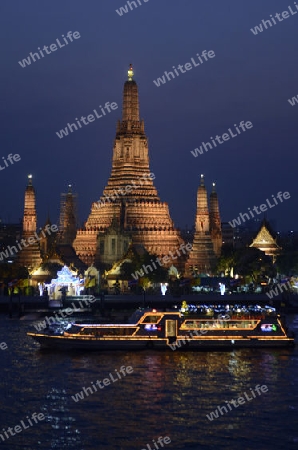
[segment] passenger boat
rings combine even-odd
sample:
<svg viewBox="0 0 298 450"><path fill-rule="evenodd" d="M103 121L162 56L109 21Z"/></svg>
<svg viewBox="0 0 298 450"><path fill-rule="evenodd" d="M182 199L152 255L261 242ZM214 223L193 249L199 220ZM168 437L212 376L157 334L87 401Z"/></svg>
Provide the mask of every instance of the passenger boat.
<svg viewBox="0 0 298 450"><path fill-rule="evenodd" d="M275 312L271 313L266 309L252 312L246 309L244 314L235 314L231 311L227 314L218 314L216 318L208 316L202 317L195 314L178 311L162 311L148 310L136 310L128 324L82 324L70 323L65 326L51 326L42 333L27 332L27 334L40 344L42 348L102 350L133 350L150 348L158 349L186 350L254 347L277 347L294 346L294 335L287 330L280 317Z"/></svg>

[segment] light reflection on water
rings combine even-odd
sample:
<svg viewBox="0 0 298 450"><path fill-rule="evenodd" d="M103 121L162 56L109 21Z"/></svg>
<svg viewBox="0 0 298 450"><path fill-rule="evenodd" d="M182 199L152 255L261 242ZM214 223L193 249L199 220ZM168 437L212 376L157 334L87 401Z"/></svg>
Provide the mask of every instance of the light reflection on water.
<svg viewBox="0 0 298 450"><path fill-rule="evenodd" d="M250 449L263 450L268 449L297 448L298 436L298 390L297 383L298 349L268 350L244 350L224 352L149 352L70 353L40 352L37 345L24 334L33 325L20 321L0 320L1 341L6 340L9 349L1 352L1 428L13 427L32 412L42 412L47 416L44 421L1 443L2 449L76 449L140 450L159 436L169 436L172 442L165 449ZM269 392L210 422L205 415L232 399L236 399L258 384L268 385ZM134 372L77 402L71 396L119 369L123 365L133 367Z"/></svg>

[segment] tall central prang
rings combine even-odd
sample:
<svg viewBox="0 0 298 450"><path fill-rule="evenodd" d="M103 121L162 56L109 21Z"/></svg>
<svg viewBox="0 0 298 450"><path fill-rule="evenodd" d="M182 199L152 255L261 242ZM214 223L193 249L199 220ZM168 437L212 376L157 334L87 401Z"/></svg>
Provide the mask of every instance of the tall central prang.
<svg viewBox="0 0 298 450"><path fill-rule="evenodd" d="M144 129L144 120L140 121L139 112L138 88L136 83L133 79L133 71L131 65L128 74L128 80L124 85L123 99L122 120L117 123L116 137L113 150L112 169L110 178L104 192L104 197L100 201L105 201L105 197L110 199L117 193L122 197L129 199L134 198L144 198L160 200L157 193L150 176L148 148L148 144ZM128 186L132 186L131 190Z"/></svg>
<svg viewBox="0 0 298 450"><path fill-rule="evenodd" d="M91 211L83 230L78 230L74 245L77 254L85 263L90 264L95 262L104 263L114 261L122 257L127 249L127 236L129 235L133 244L142 244L150 253L164 256L178 249L181 243L183 242L171 219L167 203L161 202L153 182L154 174L150 173L147 137L144 130L144 121L140 120L139 109L138 89L137 84L133 79L134 74L131 64L128 73L128 80L124 83L122 118L117 124L116 136L113 151L111 175L99 201L92 204Z"/></svg>

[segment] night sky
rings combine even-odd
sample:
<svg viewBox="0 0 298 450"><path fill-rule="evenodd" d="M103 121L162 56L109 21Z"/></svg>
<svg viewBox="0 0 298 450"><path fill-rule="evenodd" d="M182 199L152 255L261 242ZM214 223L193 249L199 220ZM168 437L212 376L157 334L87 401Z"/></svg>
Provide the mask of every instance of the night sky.
<svg viewBox="0 0 298 450"><path fill-rule="evenodd" d="M123 0L65 0L61 1L0 0L1 64L1 162L10 153L20 155L21 160L0 171L1 194L0 215L2 221L16 222L23 214L24 189L27 183L27 174L32 173L37 196L37 208L39 227L45 222L48 212L53 223L57 223L60 209L60 192L66 192L69 182L77 194L80 225L87 219L92 202L99 199L110 175L112 152L117 120L121 118L122 93L129 63L133 63L136 81L139 87L140 109L149 143L150 165L161 200L168 202L172 218L177 227L192 226L195 218L197 189L202 172L205 176L206 185L210 193L213 180L217 185L222 221L229 221L251 208L262 204L280 191L290 193L291 198L269 210L267 217L276 221L278 231L297 230L298 160L298 104L292 107L287 100L298 94L298 14L293 15L256 36L250 30L264 19L295 7L293 0L148 0L121 17L114 11L127 3ZM77 117L86 116L107 102L118 102L119 109L60 140L56 133ZM190 152L212 136L221 135L242 121L252 121L253 128L195 158ZM215 52L215 57L157 88L153 82L174 66L185 65L205 50ZM69 31L78 31L81 37L23 68L17 63L45 45L50 46Z"/></svg>

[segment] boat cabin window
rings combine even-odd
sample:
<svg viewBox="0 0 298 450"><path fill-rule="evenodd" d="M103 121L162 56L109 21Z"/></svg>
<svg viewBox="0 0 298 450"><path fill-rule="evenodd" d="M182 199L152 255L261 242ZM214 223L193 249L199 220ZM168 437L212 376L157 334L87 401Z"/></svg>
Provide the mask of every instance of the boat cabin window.
<svg viewBox="0 0 298 450"><path fill-rule="evenodd" d="M181 329L210 329L214 330L219 329L251 329L255 328L258 323L258 320L196 320L185 320L181 326Z"/></svg>
<svg viewBox="0 0 298 450"><path fill-rule="evenodd" d="M92 328L84 328L82 329L80 334L83 335L95 335L97 330Z"/></svg>
<svg viewBox="0 0 298 450"><path fill-rule="evenodd" d="M151 315L150 316L146 316L142 322L143 323L158 323L161 318L161 316Z"/></svg>
<svg viewBox="0 0 298 450"><path fill-rule="evenodd" d="M81 335L87 335L94 336L98 338L108 336L131 336L135 332L137 328L127 327L110 327L98 328L94 327L96 328L85 328L81 331Z"/></svg>

